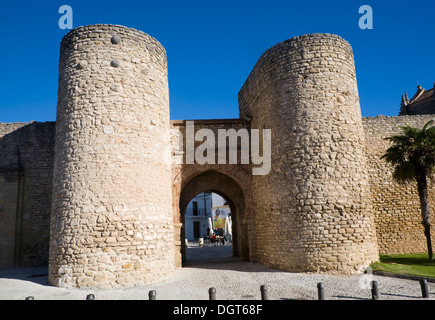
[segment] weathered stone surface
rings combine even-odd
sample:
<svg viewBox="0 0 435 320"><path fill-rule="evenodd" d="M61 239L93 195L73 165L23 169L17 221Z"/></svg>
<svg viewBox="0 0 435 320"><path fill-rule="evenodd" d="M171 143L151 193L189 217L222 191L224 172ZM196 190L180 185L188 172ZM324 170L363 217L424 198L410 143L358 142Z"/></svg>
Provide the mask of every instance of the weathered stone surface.
<svg viewBox="0 0 435 320"><path fill-rule="evenodd" d="M388 146L383 138L399 131L398 126L405 124L421 127L434 115L361 118L352 49L349 44L338 36L326 34L305 35L285 41L267 50L257 63L239 94L240 119L206 120L195 121L195 131L210 128L216 137L221 129L272 129L272 170L267 176L252 176L252 164L218 164L217 154L214 164L185 164L186 121L169 121L166 54L164 49L156 40L137 30L111 25L97 25L74 29L63 39L61 47L58 117L56 123L0 123L0 268L29 266L50 264L50 282L58 286L89 287L127 287L167 279L182 262L184 251L184 208L194 195L204 191L214 191L224 196L229 202L233 217L233 252L243 260L256 261L276 268L294 271L357 273L381 253L416 252L426 251L415 184L399 185L392 178L392 169L380 158ZM435 189L430 184L430 198L433 212L435 203ZM51 226L50 252L48 230ZM240 143L236 152L240 160Z"/></svg>
<svg viewBox="0 0 435 320"><path fill-rule="evenodd" d="M117 285L128 286L160 280L171 275L174 269L171 187L171 167L161 165L160 146L169 145L169 99L167 77L167 66L165 50L156 40L142 32L124 27L107 25L81 27L73 30L64 37L61 46L59 92L53 186L55 196L52 203L49 281L58 286L63 275L58 271L67 267L72 270L69 285L84 286L113 287ZM127 63L134 58L141 61L151 69L154 82L150 82L150 74L144 75L140 65ZM87 68L78 70L72 67L79 56L89 62ZM142 124L149 123L151 119L159 119L159 125L149 131ZM159 228L147 229L147 224L159 220ZM119 43L113 33L123 38L122 45L114 46L110 43ZM133 276L124 277L123 273L135 269ZM133 237L138 232L143 237ZM152 251L142 250L153 247ZM126 64L121 64L119 56ZM109 67L104 61L111 62ZM132 235L126 231L135 231Z"/></svg>
<svg viewBox="0 0 435 320"><path fill-rule="evenodd" d="M429 120L435 120L435 115L414 115L409 116L388 117L382 116L370 118L363 118L363 123L365 134L368 164L368 171L370 179L370 185L379 249L380 253L387 254L423 252L427 251L426 243L420 210L420 205L416 183L399 184L392 177L393 168L381 158L390 144L383 138L400 133L400 126L407 124L421 129ZM432 180L429 180L429 197L431 213L435 212L435 189ZM432 235L433 243L435 240L435 235Z"/></svg>
<svg viewBox="0 0 435 320"><path fill-rule="evenodd" d="M117 68L119 68L121 66L121 62L118 60L115 59L111 61L111 66Z"/></svg>
<svg viewBox="0 0 435 320"><path fill-rule="evenodd" d="M361 270L378 259L377 239L373 219L365 153L364 131L362 126L352 49L346 41L335 35L316 34L301 36L281 43L266 51L258 61L239 94L240 114L252 117L251 128L271 128L273 137L272 170L268 176L253 176L253 193L256 227L258 260L268 266L291 271L321 271L351 273ZM359 226L350 232L353 225ZM329 233L336 229L339 233Z"/></svg>
<svg viewBox="0 0 435 320"><path fill-rule="evenodd" d="M114 35L111 39L112 44L120 44L122 40L121 39L118 35Z"/></svg>
<svg viewBox="0 0 435 320"><path fill-rule="evenodd" d="M53 159L54 155L54 142L55 122L40 123L31 121L31 123L0 123L0 130L0 268L26 267L46 265L48 260L48 246L51 204Z"/></svg>

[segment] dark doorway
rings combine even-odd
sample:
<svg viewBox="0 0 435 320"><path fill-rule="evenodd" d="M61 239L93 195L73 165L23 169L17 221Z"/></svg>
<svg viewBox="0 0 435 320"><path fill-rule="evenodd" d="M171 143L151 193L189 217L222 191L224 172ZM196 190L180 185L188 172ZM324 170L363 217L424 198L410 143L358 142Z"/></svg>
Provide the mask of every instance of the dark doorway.
<svg viewBox="0 0 435 320"><path fill-rule="evenodd" d="M194 237L196 238L200 238L200 222L196 221L193 222L193 227Z"/></svg>

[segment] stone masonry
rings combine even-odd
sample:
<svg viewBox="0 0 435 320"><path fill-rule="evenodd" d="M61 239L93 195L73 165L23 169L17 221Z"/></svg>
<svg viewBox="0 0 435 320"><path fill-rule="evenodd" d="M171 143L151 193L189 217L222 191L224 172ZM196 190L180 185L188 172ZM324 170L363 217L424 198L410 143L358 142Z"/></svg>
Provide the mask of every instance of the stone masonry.
<svg viewBox="0 0 435 320"><path fill-rule="evenodd" d="M215 134L221 130L271 130L272 151L270 172L265 175L253 175L254 164L213 163L186 163L187 121L170 121L166 52L159 42L141 31L117 25L91 25L71 30L62 41L60 50L57 119L55 123L0 123L0 268L48 265L50 284L63 287L98 288L129 287L168 279L185 262L184 229L184 209L195 194L205 191L212 191L224 196L230 205L233 217L233 254L247 261L255 261L282 270L348 274L361 272L382 253L425 252L425 244L415 184L399 185L392 178L392 169L380 158L388 146L384 138L399 131L399 126L405 123L421 127L435 116L431 115L361 118L352 47L337 35L315 34L296 37L273 46L261 56L239 93L240 119L196 120L194 134L208 128ZM435 190L430 185L431 202L435 205ZM241 143L237 144L237 155L241 157ZM196 140L193 145L200 146L202 141Z"/></svg>
<svg viewBox="0 0 435 320"><path fill-rule="evenodd" d="M157 281L171 276L174 269L172 200L171 195L171 166L165 165L163 151L170 143L169 120L169 101L166 54L164 48L153 38L141 32L123 27L102 25L79 28L68 33L62 40L59 69L59 96L57 113L50 243L49 280L56 285L84 287L100 287L129 286L136 283Z"/></svg>
<svg viewBox="0 0 435 320"><path fill-rule="evenodd" d="M51 202L53 167L55 122L39 123L33 122L31 123L8 123L0 125L0 268L47 265L48 261Z"/></svg>
<svg viewBox="0 0 435 320"><path fill-rule="evenodd" d="M420 210L420 205L416 183L398 184L392 177L393 170L385 161L380 159L390 144L382 138L400 133L399 127L407 124L421 129L429 120L435 120L435 115L416 115L411 116L388 117L380 116L373 118L363 118L363 124L365 132L370 186L379 250L382 254L426 252L427 250ZM433 186L433 181L429 181L429 197L431 213L435 212L435 190Z"/></svg>
<svg viewBox="0 0 435 320"><path fill-rule="evenodd" d="M267 176L253 176L253 194L257 226L257 254L260 262L272 267L293 271L336 271L342 273L352 273L366 267L369 263L378 259L378 249L372 212L364 148L365 144L358 95L352 49L349 44L338 36L323 34L314 34L294 38L276 45L263 54L239 94L240 114L253 118L251 126L257 128L270 128L273 134L272 171Z"/></svg>

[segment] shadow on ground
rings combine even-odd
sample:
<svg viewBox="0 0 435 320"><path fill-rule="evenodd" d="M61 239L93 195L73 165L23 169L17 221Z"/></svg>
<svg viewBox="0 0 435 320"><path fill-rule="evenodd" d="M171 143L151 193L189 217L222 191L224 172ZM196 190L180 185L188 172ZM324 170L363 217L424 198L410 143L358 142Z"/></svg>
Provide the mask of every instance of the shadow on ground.
<svg viewBox="0 0 435 320"><path fill-rule="evenodd" d="M48 280L48 266L42 266L40 267L19 268L17 269L8 269L0 270L0 278L11 279L33 282L33 283L43 285L49 285Z"/></svg>
<svg viewBox="0 0 435 320"><path fill-rule="evenodd" d="M186 262L195 264L199 262L222 262L230 260L231 261L239 261L238 257L233 257L233 251L231 245L221 246L208 245L206 246L200 247L196 244L189 244L186 250Z"/></svg>
<svg viewBox="0 0 435 320"><path fill-rule="evenodd" d="M280 271L272 269L258 263L242 261L237 257L233 257L232 247L231 245L223 246L215 246L211 245L200 247L195 243L190 243L186 249L186 262L183 268L215 269L213 270L228 270L244 272L280 272Z"/></svg>

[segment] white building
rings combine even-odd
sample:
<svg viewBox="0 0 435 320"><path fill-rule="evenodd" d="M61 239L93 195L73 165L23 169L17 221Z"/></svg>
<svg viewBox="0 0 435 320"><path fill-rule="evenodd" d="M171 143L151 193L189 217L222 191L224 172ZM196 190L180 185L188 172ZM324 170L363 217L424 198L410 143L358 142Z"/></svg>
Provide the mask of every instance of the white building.
<svg viewBox="0 0 435 320"><path fill-rule="evenodd" d="M225 199L217 194L209 192L206 192L199 194L192 199L188 205L185 212L185 238L190 241L200 238L206 237L209 233L209 223L208 219L211 218L213 222L215 218L216 209L227 212L229 212L229 207Z"/></svg>
<svg viewBox="0 0 435 320"><path fill-rule="evenodd" d="M200 194L199 194L192 199L188 205L185 212L185 238L190 241L195 239L202 238L206 236L208 231L208 218L212 216L212 192L205 192Z"/></svg>

